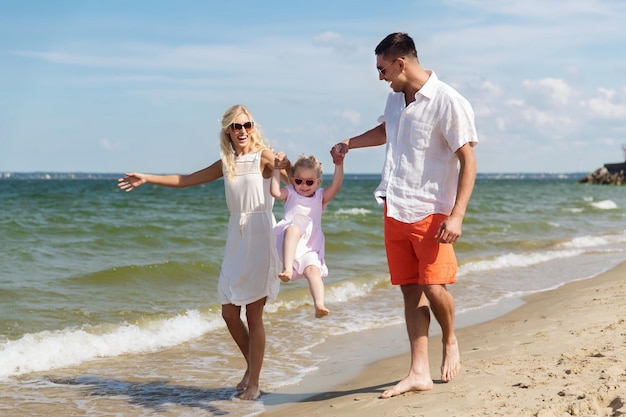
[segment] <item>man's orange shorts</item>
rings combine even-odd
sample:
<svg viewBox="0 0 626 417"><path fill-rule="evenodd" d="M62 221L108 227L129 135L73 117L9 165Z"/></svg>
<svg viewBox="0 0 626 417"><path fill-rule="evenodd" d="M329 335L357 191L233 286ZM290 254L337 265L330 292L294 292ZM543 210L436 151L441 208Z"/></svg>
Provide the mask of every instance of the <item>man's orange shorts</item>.
<svg viewBox="0 0 626 417"><path fill-rule="evenodd" d="M441 214L433 214L422 220L414 223L405 223L386 216L385 209L384 234L386 251L391 278L391 283L395 285L416 284L451 284L456 282L457 262L452 244L440 244L435 237L440 225L448 216Z"/></svg>

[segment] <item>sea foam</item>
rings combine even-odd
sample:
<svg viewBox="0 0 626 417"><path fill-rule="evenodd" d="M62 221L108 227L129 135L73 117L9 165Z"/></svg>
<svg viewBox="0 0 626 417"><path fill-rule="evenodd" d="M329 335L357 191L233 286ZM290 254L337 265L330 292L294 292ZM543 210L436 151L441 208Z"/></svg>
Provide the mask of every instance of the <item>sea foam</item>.
<svg viewBox="0 0 626 417"><path fill-rule="evenodd" d="M606 210L613 210L618 208L617 204L614 201L610 200L603 200L601 201L593 202L592 201L591 206L597 209Z"/></svg>
<svg viewBox="0 0 626 417"><path fill-rule="evenodd" d="M599 251L610 251L610 246L626 243L626 229L624 231L614 235L590 236L585 236L575 237L568 241L557 244L553 249L539 251L520 253L509 253L497 256L493 258L479 261L465 263L459 267L459 275L463 275L474 272L503 269L514 267L526 267L558 259L574 257L583 254L588 250Z"/></svg>
<svg viewBox="0 0 626 417"><path fill-rule="evenodd" d="M366 215L371 213L371 210L366 209L362 208L348 208L346 209L339 209L334 212L337 215Z"/></svg>
<svg viewBox="0 0 626 417"><path fill-rule="evenodd" d="M43 371L79 364L100 357L110 357L126 354L152 352L191 340L223 325L219 317L205 317L196 309L180 315L166 319L153 320L141 325L131 324L122 325L108 332L100 333L83 329L67 329L55 331L45 331L34 334L27 334L17 340L4 342L0 347L0 379L32 372Z"/></svg>

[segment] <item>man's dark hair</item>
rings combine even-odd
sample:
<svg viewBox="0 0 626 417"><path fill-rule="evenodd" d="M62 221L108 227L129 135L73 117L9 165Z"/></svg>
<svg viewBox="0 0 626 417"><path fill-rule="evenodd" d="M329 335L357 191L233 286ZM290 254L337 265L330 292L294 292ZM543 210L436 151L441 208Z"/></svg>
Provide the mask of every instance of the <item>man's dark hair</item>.
<svg viewBox="0 0 626 417"><path fill-rule="evenodd" d="M391 60L400 57L412 56L417 58L417 51L413 39L406 33L397 32L388 35L379 43L375 50L375 55L381 55L386 59Z"/></svg>

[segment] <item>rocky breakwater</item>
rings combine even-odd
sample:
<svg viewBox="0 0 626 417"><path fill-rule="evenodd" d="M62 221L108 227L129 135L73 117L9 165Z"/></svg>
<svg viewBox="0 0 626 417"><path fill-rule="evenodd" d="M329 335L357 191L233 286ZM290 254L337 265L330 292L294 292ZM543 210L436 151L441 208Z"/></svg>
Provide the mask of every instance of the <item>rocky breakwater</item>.
<svg viewBox="0 0 626 417"><path fill-rule="evenodd" d="M603 184L626 185L626 162L623 163L607 164L579 180L580 183Z"/></svg>

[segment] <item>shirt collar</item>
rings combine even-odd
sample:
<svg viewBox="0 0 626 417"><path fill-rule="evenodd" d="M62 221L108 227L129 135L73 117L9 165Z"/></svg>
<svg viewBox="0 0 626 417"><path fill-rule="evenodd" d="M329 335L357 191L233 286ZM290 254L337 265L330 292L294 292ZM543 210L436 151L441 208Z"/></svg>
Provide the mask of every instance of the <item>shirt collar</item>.
<svg viewBox="0 0 626 417"><path fill-rule="evenodd" d="M434 71L430 70L426 70L427 73L429 73L429 77L422 87L419 89L415 95L416 100L419 94L420 95L428 99L432 99L436 94L436 86L439 81Z"/></svg>

